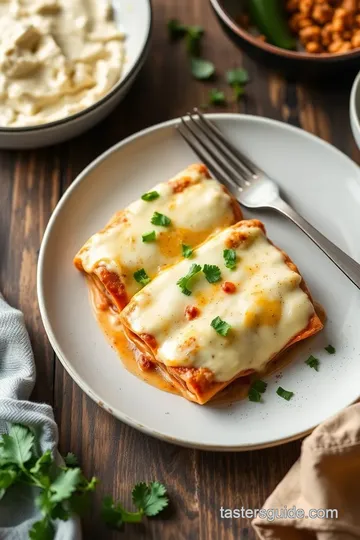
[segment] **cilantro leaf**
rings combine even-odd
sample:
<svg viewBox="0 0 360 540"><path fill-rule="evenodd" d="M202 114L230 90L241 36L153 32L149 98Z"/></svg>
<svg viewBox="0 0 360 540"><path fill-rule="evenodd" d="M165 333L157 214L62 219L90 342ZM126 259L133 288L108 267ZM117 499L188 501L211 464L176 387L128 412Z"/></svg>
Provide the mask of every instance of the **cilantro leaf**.
<svg viewBox="0 0 360 540"><path fill-rule="evenodd" d="M141 196L141 199L147 202L150 202L160 197L160 194L156 191L152 191L146 193Z"/></svg>
<svg viewBox="0 0 360 540"><path fill-rule="evenodd" d="M18 471L12 468L6 468L8 469L0 470L0 500L4 495L7 489L8 488L16 481L19 475Z"/></svg>
<svg viewBox="0 0 360 540"><path fill-rule="evenodd" d="M181 38L185 36L188 30L188 29L187 25L182 24L178 19L170 19L167 23L167 28L170 40L175 40Z"/></svg>
<svg viewBox="0 0 360 540"><path fill-rule="evenodd" d="M164 215L160 213L156 212L155 211L151 219L151 223L155 225L166 227L170 226L171 224L171 219Z"/></svg>
<svg viewBox="0 0 360 540"><path fill-rule="evenodd" d="M70 469L62 470L58 476L55 479L51 485L51 500L54 502L59 502L63 500L68 499L71 495L76 489L79 482L81 476L81 472L79 468L74 468Z"/></svg>
<svg viewBox="0 0 360 540"><path fill-rule="evenodd" d="M197 264L193 264L190 268L189 272L183 277L178 280L177 283L184 295L190 296L191 295L191 291L189 288L190 282L193 277L201 271L201 266Z"/></svg>
<svg viewBox="0 0 360 540"><path fill-rule="evenodd" d="M190 55L197 56L199 55L200 51L201 38L202 38L204 31L202 27L197 25L187 26L186 41L186 47L187 51Z"/></svg>
<svg viewBox="0 0 360 540"><path fill-rule="evenodd" d="M47 516L42 519L42 520L34 523L29 532L29 538L32 540L53 540L55 534L55 530L53 525Z"/></svg>
<svg viewBox="0 0 360 540"><path fill-rule="evenodd" d="M223 252L223 256L225 261L225 265L228 269L233 270L236 268L236 260L237 258L236 251L232 249L225 249Z"/></svg>
<svg viewBox="0 0 360 540"><path fill-rule="evenodd" d="M319 360L312 355L310 355L308 359L305 362L309 367L314 369L317 371L319 371Z"/></svg>
<svg viewBox="0 0 360 540"><path fill-rule="evenodd" d="M243 86L238 85L234 85L233 88L234 96L236 101L238 101L240 97L241 97L245 94L245 90Z"/></svg>
<svg viewBox="0 0 360 540"><path fill-rule="evenodd" d="M67 467L76 467L78 464L78 460L74 453L70 452L68 452L68 453L64 458L65 463Z"/></svg>
<svg viewBox="0 0 360 540"><path fill-rule="evenodd" d="M209 283L215 283L221 280L221 272L219 267L215 265L211 265L205 264L203 268L203 274L204 272L206 278Z"/></svg>
<svg viewBox="0 0 360 540"><path fill-rule="evenodd" d="M205 80L209 79L214 75L215 71L215 67L213 63L204 59L199 58L195 57L191 57L191 72L194 78L201 80Z"/></svg>
<svg viewBox="0 0 360 540"><path fill-rule="evenodd" d="M144 286L150 282L151 280L144 269L144 268L137 270L133 275L134 279L140 284Z"/></svg>
<svg viewBox="0 0 360 540"><path fill-rule="evenodd" d="M226 73L226 79L228 83L230 86L243 85L247 84L249 81L249 76L247 70L243 68L234 68L236 69L228 70Z"/></svg>
<svg viewBox="0 0 360 540"><path fill-rule="evenodd" d="M279 396L288 401L294 396L294 393L290 391L288 391L282 388L283 387L278 387L277 391L276 392Z"/></svg>
<svg viewBox="0 0 360 540"><path fill-rule="evenodd" d="M218 315L216 318L211 321L211 327L215 329L218 334L225 337L227 336L229 331L231 328L231 326L220 318Z"/></svg>
<svg viewBox="0 0 360 540"><path fill-rule="evenodd" d="M209 103L213 105L224 105L226 102L226 100L224 92L215 88L214 88L209 91Z"/></svg>
<svg viewBox="0 0 360 540"><path fill-rule="evenodd" d="M156 233L155 231L151 231L151 232L143 234L142 237L142 241L145 243L150 243L156 240Z"/></svg>
<svg viewBox="0 0 360 540"><path fill-rule="evenodd" d="M191 257L193 253L193 249L189 246L184 244L182 244L182 254L184 258L189 258Z"/></svg>
<svg viewBox="0 0 360 540"><path fill-rule="evenodd" d="M148 484L142 483L136 484L132 492L132 498L135 505L139 510L147 516L155 516L167 506L169 501L166 495L166 489L164 485L158 482L152 482Z"/></svg>
<svg viewBox="0 0 360 540"><path fill-rule="evenodd" d="M33 454L34 436L32 432L26 427L15 423L11 428L9 434L2 435L2 440L0 443L0 465L7 464L15 464L21 467L30 460Z"/></svg>
<svg viewBox="0 0 360 540"><path fill-rule="evenodd" d="M30 470L30 473L35 475L39 473L49 469L49 467L53 462L53 458L52 454L50 450L48 450L41 456L40 456L36 462Z"/></svg>
<svg viewBox="0 0 360 540"><path fill-rule="evenodd" d="M261 395L265 392L267 387L267 383L261 380L257 380L253 381L250 387L248 395L250 401L257 402L261 402Z"/></svg>
<svg viewBox="0 0 360 540"><path fill-rule="evenodd" d="M330 343L326 348L325 346L325 350L330 354L333 354L337 351L336 350Z"/></svg>

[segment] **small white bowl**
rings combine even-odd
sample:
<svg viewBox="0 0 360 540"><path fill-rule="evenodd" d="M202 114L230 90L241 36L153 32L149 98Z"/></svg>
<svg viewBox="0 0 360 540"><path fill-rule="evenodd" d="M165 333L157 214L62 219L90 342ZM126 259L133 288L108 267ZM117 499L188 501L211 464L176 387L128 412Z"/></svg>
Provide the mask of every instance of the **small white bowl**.
<svg viewBox="0 0 360 540"><path fill-rule="evenodd" d="M102 98L91 106L71 116L50 123L21 128L0 127L0 148L15 149L41 147L55 144L76 136L93 126L109 114L124 97L136 78L145 60L149 47L152 22L152 15L151 0L113 0L114 14L117 25L126 35L125 44L125 56L126 60L121 78L117 84Z"/></svg>
<svg viewBox="0 0 360 540"><path fill-rule="evenodd" d="M354 137L358 147L360 148L360 71L354 81L351 92L350 99L350 120L352 131Z"/></svg>

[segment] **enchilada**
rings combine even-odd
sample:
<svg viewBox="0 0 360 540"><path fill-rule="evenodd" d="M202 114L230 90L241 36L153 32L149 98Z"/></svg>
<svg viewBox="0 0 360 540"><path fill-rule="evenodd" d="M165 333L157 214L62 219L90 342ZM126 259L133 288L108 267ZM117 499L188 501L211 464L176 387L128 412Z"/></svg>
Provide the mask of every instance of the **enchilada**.
<svg viewBox="0 0 360 540"><path fill-rule="evenodd" d="M120 315L124 330L135 351L139 363L144 370L157 369L165 379L173 384L182 396L202 405L237 378L261 371L282 352L295 343L315 334L324 327L316 313L310 293L298 269L286 254L271 243L261 222L257 220L240 221L209 239L193 252L191 260L185 259L163 271L143 289L135 295Z"/></svg>
<svg viewBox="0 0 360 540"><path fill-rule="evenodd" d="M77 268L87 274L95 301L100 309L109 305L116 311L123 309L130 299L163 268L191 255L192 249L204 241L211 235L227 227L242 218L240 207L237 202L220 183L211 177L206 167L201 164L193 164L167 182L158 184L125 209L115 214L106 227L91 237L75 256L74 263Z"/></svg>

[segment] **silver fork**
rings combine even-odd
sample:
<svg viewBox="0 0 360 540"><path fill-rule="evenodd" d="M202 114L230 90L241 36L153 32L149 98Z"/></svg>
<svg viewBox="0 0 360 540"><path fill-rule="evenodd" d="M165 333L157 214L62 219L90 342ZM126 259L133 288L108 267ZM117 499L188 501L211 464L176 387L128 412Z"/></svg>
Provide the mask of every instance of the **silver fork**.
<svg viewBox="0 0 360 540"><path fill-rule="evenodd" d="M192 149L214 174L233 194L242 205L249 208L263 208L272 209L287 217L301 229L360 290L360 265L329 240L299 214L281 197L278 185L247 157L230 143L216 126L203 115L196 107L192 113L188 113L177 126L178 132Z"/></svg>

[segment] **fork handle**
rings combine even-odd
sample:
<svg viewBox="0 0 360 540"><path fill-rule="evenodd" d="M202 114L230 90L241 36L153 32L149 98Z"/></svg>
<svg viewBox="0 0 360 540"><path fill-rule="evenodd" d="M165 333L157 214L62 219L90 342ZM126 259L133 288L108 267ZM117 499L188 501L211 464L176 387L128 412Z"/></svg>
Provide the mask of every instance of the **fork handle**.
<svg viewBox="0 0 360 540"><path fill-rule="evenodd" d="M329 240L314 227L301 216L289 205L282 198L277 198L270 207L276 210L287 217L301 229L325 254L360 290L360 264L359 264Z"/></svg>

